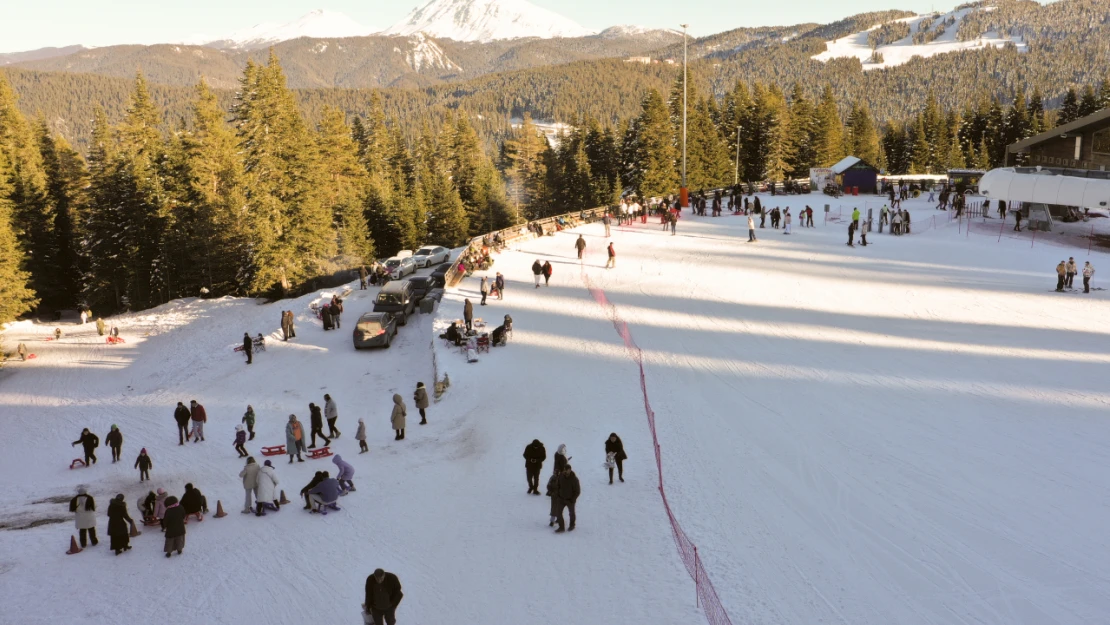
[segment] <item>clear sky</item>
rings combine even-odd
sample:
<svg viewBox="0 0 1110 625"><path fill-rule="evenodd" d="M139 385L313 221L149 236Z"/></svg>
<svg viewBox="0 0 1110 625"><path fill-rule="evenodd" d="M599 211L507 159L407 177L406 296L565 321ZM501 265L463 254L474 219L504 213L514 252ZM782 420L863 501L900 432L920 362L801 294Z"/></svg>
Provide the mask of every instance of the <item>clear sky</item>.
<svg viewBox="0 0 1110 625"><path fill-rule="evenodd" d="M145 0L0 0L0 52L26 51L43 47L79 44L98 46L129 43L172 43L195 40L211 40L261 22L287 22L318 8L344 13L370 30L384 29L427 0L191 0L185 1ZM784 25L806 22L826 23L856 13L894 8L923 12L953 8L955 0L938 4L925 0L855 0L843 4L813 0L781 0L768 4L722 0L531 0L535 4L551 9L589 28L599 29L618 24L634 24L655 27L676 27L680 23L689 23L691 34L706 35L743 26Z"/></svg>

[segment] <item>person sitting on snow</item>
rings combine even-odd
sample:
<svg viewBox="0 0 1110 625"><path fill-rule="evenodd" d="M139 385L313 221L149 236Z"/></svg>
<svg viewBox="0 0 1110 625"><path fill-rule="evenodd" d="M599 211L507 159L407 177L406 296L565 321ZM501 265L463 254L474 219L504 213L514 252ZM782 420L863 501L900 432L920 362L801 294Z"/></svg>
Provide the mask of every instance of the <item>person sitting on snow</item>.
<svg viewBox="0 0 1110 625"><path fill-rule="evenodd" d="M340 494L341 487L335 478L325 477L319 484L309 491L309 499L312 505L312 512L316 513L320 512L326 507L335 505Z"/></svg>
<svg viewBox="0 0 1110 625"><path fill-rule="evenodd" d="M196 515L198 521L203 521L203 514L208 512L206 499L199 489L194 488L193 484L189 483L185 485L185 492L180 500L180 505L184 509L186 520L189 516Z"/></svg>

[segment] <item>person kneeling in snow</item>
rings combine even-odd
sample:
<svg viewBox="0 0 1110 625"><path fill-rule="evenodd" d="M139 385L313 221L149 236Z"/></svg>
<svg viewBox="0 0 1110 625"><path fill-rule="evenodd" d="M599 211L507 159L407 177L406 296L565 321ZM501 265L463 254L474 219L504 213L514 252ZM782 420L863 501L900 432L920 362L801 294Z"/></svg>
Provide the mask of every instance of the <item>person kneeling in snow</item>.
<svg viewBox="0 0 1110 625"><path fill-rule="evenodd" d="M309 496L309 492L324 480L329 477L327 472L321 471L317 471L314 477L305 487L301 489L300 494L305 500L304 510L312 510L312 505Z"/></svg>
<svg viewBox="0 0 1110 625"><path fill-rule="evenodd" d="M338 473L336 478L341 488L341 495L345 495L356 490L353 484L352 479L355 473L353 466L343 460L341 456L337 454L333 458L333 462L338 468Z"/></svg>
<svg viewBox="0 0 1110 625"><path fill-rule="evenodd" d="M341 488L338 482L335 478L325 477L319 484L309 491L309 499L312 505L312 513L324 512L325 508L330 506L335 507Z"/></svg>
<svg viewBox="0 0 1110 625"><path fill-rule="evenodd" d="M198 521L203 521L203 515L208 512L206 499L199 489L194 488L192 483L185 484L185 492L180 500L180 504L184 511L187 522L189 516L195 515Z"/></svg>

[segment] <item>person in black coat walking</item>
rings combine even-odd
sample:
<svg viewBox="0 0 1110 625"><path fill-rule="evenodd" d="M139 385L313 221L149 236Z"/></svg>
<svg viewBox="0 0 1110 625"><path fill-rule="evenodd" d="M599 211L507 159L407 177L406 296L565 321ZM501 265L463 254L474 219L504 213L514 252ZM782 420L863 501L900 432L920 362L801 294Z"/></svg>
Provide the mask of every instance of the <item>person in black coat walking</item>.
<svg viewBox="0 0 1110 625"><path fill-rule="evenodd" d="M526 462L526 475L528 483L528 494L540 495L538 488L542 466L547 456L545 447L538 439L534 439L525 449L523 455Z"/></svg>
<svg viewBox="0 0 1110 625"><path fill-rule="evenodd" d="M570 464L568 464L557 480L556 489L557 496L559 500L558 505L557 522L559 528L555 530L558 534L567 531L574 531L576 524L576 514L575 509L576 501L581 492L579 481ZM569 509L569 528L564 525L563 508Z"/></svg>
<svg viewBox="0 0 1110 625"><path fill-rule="evenodd" d="M623 461L627 458L622 441L616 433L611 433L609 437L605 442L605 449L608 462L610 457L615 464L618 471L618 475L620 482L624 482L623 477ZM609 483L613 485L613 469L611 465L608 470L609 474Z"/></svg>
<svg viewBox="0 0 1110 625"><path fill-rule="evenodd" d="M253 343L252 339L249 334L245 331L243 339L243 351L245 352L247 360L245 364L252 364L253 348Z"/></svg>
<svg viewBox="0 0 1110 625"><path fill-rule="evenodd" d="M473 313L473 305L469 299L464 300L464 308L463 315L465 324L467 331L472 331Z"/></svg>
<svg viewBox="0 0 1110 625"><path fill-rule="evenodd" d="M177 498L173 496L168 496L165 501L166 508L161 523L165 536L164 550L167 558L171 557L172 551L176 550L179 555L181 555L185 545L186 526L184 509L178 502Z"/></svg>
<svg viewBox="0 0 1110 625"><path fill-rule="evenodd" d="M370 616L375 625L396 625L396 611L403 597L402 589L398 577L379 568L367 578L365 586L365 595L363 607Z"/></svg>
<svg viewBox="0 0 1110 625"><path fill-rule="evenodd" d="M108 519L108 534L110 538L110 547L117 556L122 552L132 549L129 544L130 532L133 521L127 511L125 499L123 494L119 494L110 502L107 513Z"/></svg>
<svg viewBox="0 0 1110 625"><path fill-rule="evenodd" d="M120 461L121 452L123 441L122 433L115 424L113 424L109 433L105 438L104 444L110 447L112 455L112 462L114 463Z"/></svg>
<svg viewBox="0 0 1110 625"><path fill-rule="evenodd" d="M184 441L189 437L189 424L191 416L189 408L179 401L174 413L174 417L178 427L179 439L179 445L184 445Z"/></svg>
<svg viewBox="0 0 1110 625"><path fill-rule="evenodd" d="M142 482L150 479L149 472L152 467L152 459L148 456L146 448L142 448L136 460L134 467L140 470L140 481Z"/></svg>
<svg viewBox="0 0 1110 625"><path fill-rule="evenodd" d="M316 448L316 439L317 435L323 438L326 446L330 446L330 438L323 433L323 417L320 407L313 403L309 403L311 432L312 439L311 444L308 448L312 449Z"/></svg>
<svg viewBox="0 0 1110 625"><path fill-rule="evenodd" d="M96 447L100 446L100 440L95 434L91 433L88 428L84 428L79 439L71 444L71 447L80 444L83 446L85 466L90 466L97 461L95 453Z"/></svg>

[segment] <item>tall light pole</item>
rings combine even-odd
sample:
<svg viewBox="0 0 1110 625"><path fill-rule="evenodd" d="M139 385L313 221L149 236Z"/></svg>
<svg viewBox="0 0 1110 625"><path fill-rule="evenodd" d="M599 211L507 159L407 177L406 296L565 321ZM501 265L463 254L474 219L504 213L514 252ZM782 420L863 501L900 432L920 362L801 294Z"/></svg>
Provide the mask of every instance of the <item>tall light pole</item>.
<svg viewBox="0 0 1110 625"><path fill-rule="evenodd" d="M683 113L682 136L682 169L680 193L680 207L689 207L688 197L687 180L687 34L688 24L682 24L684 41L683 68Z"/></svg>
<svg viewBox="0 0 1110 625"><path fill-rule="evenodd" d="M741 127L738 121L737 125L736 142L736 155L734 175L734 187L738 185L738 171L740 152L740 133Z"/></svg>

